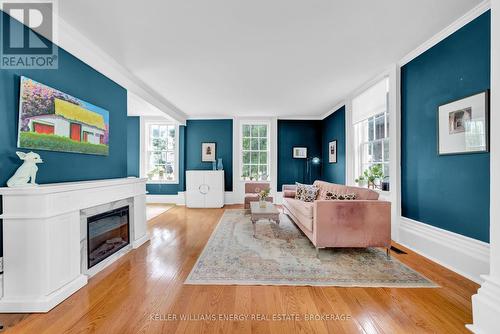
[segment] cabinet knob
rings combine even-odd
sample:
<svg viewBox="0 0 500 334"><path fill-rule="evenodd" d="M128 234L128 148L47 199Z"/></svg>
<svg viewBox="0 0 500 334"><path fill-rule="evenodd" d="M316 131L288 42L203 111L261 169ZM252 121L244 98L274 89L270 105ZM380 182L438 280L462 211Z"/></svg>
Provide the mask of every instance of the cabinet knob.
<svg viewBox="0 0 500 334"><path fill-rule="evenodd" d="M203 184L199 186L199 190L201 194L205 195L209 192L210 188L209 185L205 184Z"/></svg>

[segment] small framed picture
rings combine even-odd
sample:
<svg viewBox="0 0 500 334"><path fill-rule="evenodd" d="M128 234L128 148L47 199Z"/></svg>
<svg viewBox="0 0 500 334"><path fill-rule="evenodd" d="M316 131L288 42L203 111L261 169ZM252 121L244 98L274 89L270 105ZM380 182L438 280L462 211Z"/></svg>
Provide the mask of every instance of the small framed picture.
<svg viewBox="0 0 500 334"><path fill-rule="evenodd" d="M306 159L307 157L307 147L293 147L293 158L302 159Z"/></svg>
<svg viewBox="0 0 500 334"><path fill-rule="evenodd" d="M489 148L489 91L486 91L470 96L439 106L438 111L438 155L464 154L488 152Z"/></svg>
<svg viewBox="0 0 500 334"><path fill-rule="evenodd" d="M337 140L332 140L334 141L329 142L329 163L337 163Z"/></svg>
<svg viewBox="0 0 500 334"><path fill-rule="evenodd" d="M202 162L212 162L216 161L216 143L202 143Z"/></svg>

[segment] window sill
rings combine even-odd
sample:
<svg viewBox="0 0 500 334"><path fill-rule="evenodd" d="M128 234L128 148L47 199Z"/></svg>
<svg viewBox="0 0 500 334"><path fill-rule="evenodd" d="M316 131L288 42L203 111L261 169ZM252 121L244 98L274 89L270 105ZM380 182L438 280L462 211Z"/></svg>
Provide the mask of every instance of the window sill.
<svg viewBox="0 0 500 334"><path fill-rule="evenodd" d="M146 184L177 184L178 186L179 182L180 181L175 180L171 181L161 180L156 181L152 180L148 180L147 182L146 180Z"/></svg>

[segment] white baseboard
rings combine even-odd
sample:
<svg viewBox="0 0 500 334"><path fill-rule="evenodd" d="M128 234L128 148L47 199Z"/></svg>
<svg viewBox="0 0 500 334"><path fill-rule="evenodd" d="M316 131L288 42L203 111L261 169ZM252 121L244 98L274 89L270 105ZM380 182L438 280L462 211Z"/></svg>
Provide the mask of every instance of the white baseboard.
<svg viewBox="0 0 500 334"><path fill-rule="evenodd" d="M168 204L185 205L185 192L180 192L176 195L164 195L156 194L146 195L146 203L164 204ZM228 205L229 204L243 204L243 200L238 198L236 192L232 192L226 191L224 195L224 204Z"/></svg>
<svg viewBox="0 0 500 334"><path fill-rule="evenodd" d="M185 199L184 192L180 192L177 194L170 195L156 194L150 194L146 195L146 203L153 204L168 204L185 205Z"/></svg>
<svg viewBox="0 0 500 334"><path fill-rule="evenodd" d="M483 281L480 276L489 272L489 244L484 242L422 223L405 217L401 217L400 228L399 243L406 247L455 272L479 284Z"/></svg>
<svg viewBox="0 0 500 334"><path fill-rule="evenodd" d="M45 313L49 311L81 288L87 284L88 279L86 275L80 275L74 279L74 280L48 295L42 298L38 297L14 298L11 299L5 298L0 299L0 313Z"/></svg>
<svg viewBox="0 0 500 334"><path fill-rule="evenodd" d="M500 278L487 275L482 276L484 281L481 287L476 294L472 296L473 314L473 323L465 326L472 332L477 334L498 333L498 325L497 321L500 317Z"/></svg>

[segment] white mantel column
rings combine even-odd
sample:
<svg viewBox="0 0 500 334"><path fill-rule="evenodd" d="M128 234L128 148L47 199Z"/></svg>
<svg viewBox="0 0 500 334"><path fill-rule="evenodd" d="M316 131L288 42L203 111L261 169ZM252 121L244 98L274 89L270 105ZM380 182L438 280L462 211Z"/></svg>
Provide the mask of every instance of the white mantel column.
<svg viewBox="0 0 500 334"><path fill-rule="evenodd" d="M485 281L482 285L477 294L472 297L473 313L473 324L466 326L474 333L481 334L498 333L499 328L500 310L500 203L500 0L491 0L491 83L490 126L490 245L490 274L482 276Z"/></svg>

